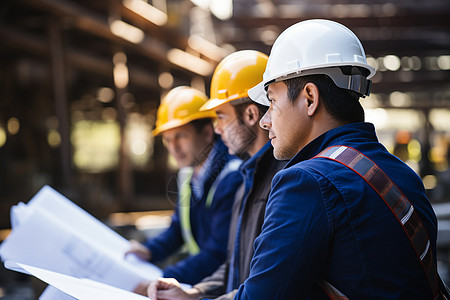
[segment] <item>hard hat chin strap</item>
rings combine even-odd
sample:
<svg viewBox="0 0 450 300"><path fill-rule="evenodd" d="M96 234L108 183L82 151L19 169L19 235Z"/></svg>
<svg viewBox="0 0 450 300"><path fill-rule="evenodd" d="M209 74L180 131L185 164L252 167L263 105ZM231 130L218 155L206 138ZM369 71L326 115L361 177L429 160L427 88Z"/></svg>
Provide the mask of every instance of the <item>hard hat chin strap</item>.
<svg viewBox="0 0 450 300"><path fill-rule="evenodd" d="M270 81L265 84L265 90L267 90L268 85L275 82L284 81L289 79L311 75L328 75L333 81L337 87L353 91L363 97L369 96L371 88L372 81L368 79L363 75L359 74L352 74L348 75L343 73L339 67L329 67L327 68L322 68L299 71L282 76L276 79Z"/></svg>

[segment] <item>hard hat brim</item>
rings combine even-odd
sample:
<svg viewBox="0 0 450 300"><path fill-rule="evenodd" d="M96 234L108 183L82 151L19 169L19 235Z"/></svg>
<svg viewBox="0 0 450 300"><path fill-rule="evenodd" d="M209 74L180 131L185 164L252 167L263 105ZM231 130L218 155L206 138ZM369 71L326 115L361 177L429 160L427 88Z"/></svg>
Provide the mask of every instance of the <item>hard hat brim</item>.
<svg viewBox="0 0 450 300"><path fill-rule="evenodd" d="M206 113L204 112L195 114L188 118L187 118L180 120L178 119L170 121L160 126L157 126L152 132L153 136L157 136L161 134L163 132L171 129L180 127L185 125L195 120L202 119L211 119L213 120L217 118L217 116L214 111L211 111Z"/></svg>
<svg viewBox="0 0 450 300"><path fill-rule="evenodd" d="M251 100L262 105L266 106L270 106L270 103L267 98L266 93L264 86L264 81L261 81L259 84L248 90L248 94Z"/></svg>
<svg viewBox="0 0 450 300"><path fill-rule="evenodd" d="M212 110L228 102L233 101L231 100L213 99L209 99L200 109L200 111L207 111Z"/></svg>
<svg viewBox="0 0 450 300"><path fill-rule="evenodd" d="M247 92L246 91L245 95L235 95L234 97L230 97L226 99L216 99L216 98L208 100L200 109L199 111L209 111L217 108L227 103L231 103L232 105L236 105L241 103L250 102L252 101L246 99L250 98L249 97Z"/></svg>

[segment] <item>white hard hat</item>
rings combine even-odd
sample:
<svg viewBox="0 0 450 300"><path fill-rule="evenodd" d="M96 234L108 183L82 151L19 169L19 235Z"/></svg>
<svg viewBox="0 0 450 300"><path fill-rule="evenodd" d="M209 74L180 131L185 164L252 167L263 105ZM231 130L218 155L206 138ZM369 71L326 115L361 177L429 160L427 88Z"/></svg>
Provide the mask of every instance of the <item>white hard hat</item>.
<svg viewBox="0 0 450 300"><path fill-rule="evenodd" d="M363 47L354 33L346 27L334 21L315 19L300 22L291 26L281 33L273 44L269 58L263 77L263 81L248 91L250 98L254 101L267 106L271 105L265 95L267 87L271 83L297 77L316 74L327 74L338 87L354 91L364 97L369 95L371 83L370 79L375 73L374 68L368 65ZM356 74L344 74L339 67L359 67L367 71L366 75Z"/></svg>

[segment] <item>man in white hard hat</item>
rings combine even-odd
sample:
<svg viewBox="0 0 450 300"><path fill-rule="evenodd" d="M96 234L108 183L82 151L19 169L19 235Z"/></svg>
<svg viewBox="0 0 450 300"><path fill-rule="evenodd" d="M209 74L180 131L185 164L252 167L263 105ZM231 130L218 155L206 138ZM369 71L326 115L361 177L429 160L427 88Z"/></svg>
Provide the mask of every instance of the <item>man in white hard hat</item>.
<svg viewBox="0 0 450 300"><path fill-rule="evenodd" d="M182 300L197 299L206 297L223 300L233 299L238 287L246 280L249 274L251 259L253 255L253 242L260 232L264 217L265 207L270 191L270 183L275 173L281 169L286 163L275 159L266 131L259 127L259 121L266 111L267 107L251 101L248 96L248 90L261 81L268 57L263 53L252 50L242 50L229 55L221 61L214 71L211 83L211 99L202 107L202 111L215 111L217 115L215 130L228 147L230 154L250 156L247 160L242 163L240 170L245 181L236 194L231 221L227 260L210 276L186 291L182 290L178 282L173 279L161 279L152 283L149 289L149 295L152 300L164 299L171 300Z"/></svg>
<svg viewBox="0 0 450 300"><path fill-rule="evenodd" d="M436 269L436 217L428 200L421 180L408 166L392 155L378 142L373 124L364 122L364 112L358 100L368 95L375 70L367 64L364 50L356 35L347 28L335 22L324 20L309 20L292 25L278 37L272 48L262 82L248 92L253 100L270 107L259 125L268 130L276 159L291 159L286 167L274 176L261 234L255 239L255 253L252 260L249 278L241 285L235 299L434 299L439 299L439 279ZM264 93L268 98L260 100Z"/></svg>

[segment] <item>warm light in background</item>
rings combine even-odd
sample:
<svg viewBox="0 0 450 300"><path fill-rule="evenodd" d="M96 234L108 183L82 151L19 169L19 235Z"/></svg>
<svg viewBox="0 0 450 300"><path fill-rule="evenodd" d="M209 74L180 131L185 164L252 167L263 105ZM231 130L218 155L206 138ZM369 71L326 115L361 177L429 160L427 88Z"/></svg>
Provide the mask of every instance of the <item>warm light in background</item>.
<svg viewBox="0 0 450 300"><path fill-rule="evenodd" d="M221 20L226 20L230 19L233 13L233 7L232 0L191 0L191 2L200 7L204 9L209 9L213 15L220 19Z"/></svg>
<svg viewBox="0 0 450 300"><path fill-rule="evenodd" d="M229 54L226 50L212 43L198 35L193 35L189 36L188 43L189 47L190 47L195 50L207 57L211 59L216 61L220 61L226 56Z"/></svg>
<svg viewBox="0 0 450 300"><path fill-rule="evenodd" d="M97 100L103 103L107 103L111 102L114 98L115 95L114 90L108 87L102 87L97 90Z"/></svg>
<svg viewBox="0 0 450 300"><path fill-rule="evenodd" d="M125 213L121 212L111 214L109 217L108 223L114 226L128 226L132 225L142 232L148 237L155 236L160 232L165 229L170 225L173 213L173 210L158 210L156 211L149 211L129 212Z"/></svg>
<svg viewBox="0 0 450 300"><path fill-rule="evenodd" d="M158 80L159 85L163 88L168 89L172 87L174 80L174 79L171 73L167 72L164 72L159 75Z"/></svg>
<svg viewBox="0 0 450 300"><path fill-rule="evenodd" d="M446 71L450 70L450 55L432 56L425 57L411 56L407 56L399 57L395 55L388 55L375 58L368 55L367 60L368 64L375 68L377 72L372 79L373 83L381 82L385 71L397 72L398 79L402 82L412 82L415 78L414 71L428 70L431 71Z"/></svg>
<svg viewBox="0 0 450 300"><path fill-rule="evenodd" d="M417 131L423 127L423 116L420 111L415 110L411 109L389 109L378 108L374 109L365 109L366 121L373 123L378 130L393 130L406 129L412 131Z"/></svg>
<svg viewBox="0 0 450 300"><path fill-rule="evenodd" d="M442 55L444 56L439 56L437 60L438 67L442 70L450 70L450 55Z"/></svg>
<svg viewBox="0 0 450 300"><path fill-rule="evenodd" d="M0 127L0 147L4 146L7 140L7 137L5 129L2 127Z"/></svg>
<svg viewBox="0 0 450 300"><path fill-rule="evenodd" d="M210 5L210 9L213 14L214 15L219 19L224 21L229 19L232 17L233 13L233 5L232 0L212 0Z"/></svg>
<svg viewBox="0 0 450 300"><path fill-rule="evenodd" d="M211 74L213 70L213 66L208 62L198 57L186 52L175 48L168 51L167 56L168 60L174 64L198 74L203 76L207 76Z"/></svg>
<svg viewBox="0 0 450 300"><path fill-rule="evenodd" d="M13 117L7 121L7 129L9 134L14 135L18 133L20 129L20 122L17 118Z"/></svg>
<svg viewBox="0 0 450 300"><path fill-rule="evenodd" d="M144 168L149 161L153 153L153 146L154 142L153 137L151 133L152 127L151 120L140 114L136 113L132 113L128 115L128 116L125 134L126 134L127 144L129 148L128 152L130 156L130 160L135 168Z"/></svg>
<svg viewBox="0 0 450 300"><path fill-rule="evenodd" d="M114 169L118 166L120 145L121 140L119 123L115 121L116 111L114 108L108 107L102 110L101 116L103 120L87 120L80 118L73 123L71 137L71 141L74 149L73 160L75 166L79 169L88 172L96 173L105 172ZM154 120L154 116L148 115L142 115L138 113L128 113L125 128L125 143L128 151L125 151L129 157L133 167L137 169L143 169L147 167L153 154L154 142L151 132L153 128Z"/></svg>
<svg viewBox="0 0 450 300"><path fill-rule="evenodd" d="M421 151L421 147L420 142L416 139L412 139L408 144L407 149L409 153L409 156L411 160L417 163L421 160L421 155L422 155Z"/></svg>
<svg viewBox="0 0 450 300"><path fill-rule="evenodd" d="M412 136L411 132L408 130L398 130L395 137L396 138L396 142L399 144L407 145L411 140L411 136Z"/></svg>
<svg viewBox="0 0 450 300"><path fill-rule="evenodd" d="M398 71L400 68L404 71L418 71L424 68L433 71L450 70L450 55L434 56L430 56L422 58L415 56L405 56L400 58L394 55L387 55L383 57L374 58L370 56L367 56L367 62L378 71Z"/></svg>
<svg viewBox="0 0 450 300"><path fill-rule="evenodd" d="M385 127L388 121L388 116L386 110L382 108L376 108L372 109L365 109L365 121L368 122L373 123L376 128L381 128Z"/></svg>
<svg viewBox="0 0 450 300"><path fill-rule="evenodd" d="M136 156L140 156L146 153L147 149L147 145L143 139L136 139L132 141L131 146L131 153L135 154Z"/></svg>
<svg viewBox="0 0 450 300"><path fill-rule="evenodd" d="M409 94L396 91L389 95L389 100L393 107L409 107L411 104L412 103L411 98Z"/></svg>
<svg viewBox="0 0 450 300"><path fill-rule="evenodd" d="M145 1L141 0L124 0L123 5L134 12L140 15L149 21L157 25L162 26L166 24L168 19L167 14L156 8Z"/></svg>
<svg viewBox="0 0 450 300"><path fill-rule="evenodd" d="M144 39L145 35L143 31L140 29L127 23L120 20L113 20L110 25L110 29L113 34L126 40L133 43L137 44L141 43Z"/></svg>
<svg viewBox="0 0 450 300"><path fill-rule="evenodd" d="M129 79L128 74L128 69L126 65L124 64L118 64L114 66L113 75L114 73L114 82L116 87L122 89L127 87Z"/></svg>
<svg viewBox="0 0 450 300"><path fill-rule="evenodd" d="M383 63L387 70L394 71L400 70L399 69L401 65L399 57L398 57L394 55L388 55L383 58Z"/></svg>
<svg viewBox="0 0 450 300"><path fill-rule="evenodd" d="M52 129L48 131L47 137L47 141L50 146L50 147L55 148L59 147L61 143L61 137L58 131L54 129Z"/></svg>
<svg viewBox="0 0 450 300"><path fill-rule="evenodd" d="M449 127L450 121L450 109L432 109L429 116L430 122L435 130L442 131L444 132L449 131L450 125Z"/></svg>
<svg viewBox="0 0 450 300"><path fill-rule="evenodd" d="M91 121L83 120L74 123L71 138L74 149L73 160L74 164L78 169L94 173L107 171L116 167L118 163L120 139L120 130L118 122L113 122Z"/></svg>
<svg viewBox="0 0 450 300"><path fill-rule="evenodd" d="M435 188L437 184L437 180L436 176L432 175L427 175L422 179L425 189L433 189Z"/></svg>
<svg viewBox="0 0 450 300"><path fill-rule="evenodd" d="M137 219L136 220L134 225L135 225L137 229L142 230L146 230L150 229L161 228L161 230L168 227L170 224L172 219L171 217L173 213L172 211L167 211L169 212L164 215L156 215L154 211L152 215L149 214L142 216Z"/></svg>
<svg viewBox="0 0 450 300"><path fill-rule="evenodd" d="M129 77L128 68L126 64L127 59L126 56L123 52L118 52L113 56L114 67L113 71L114 83L116 87L121 89L126 88L129 82Z"/></svg>

